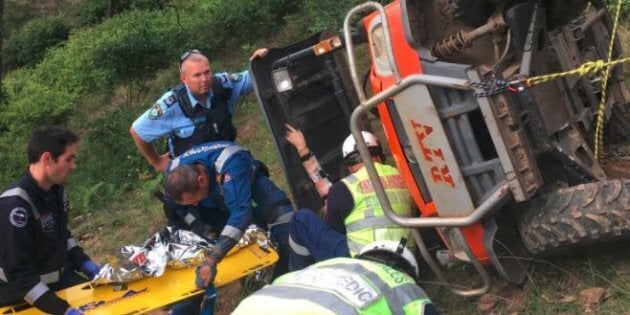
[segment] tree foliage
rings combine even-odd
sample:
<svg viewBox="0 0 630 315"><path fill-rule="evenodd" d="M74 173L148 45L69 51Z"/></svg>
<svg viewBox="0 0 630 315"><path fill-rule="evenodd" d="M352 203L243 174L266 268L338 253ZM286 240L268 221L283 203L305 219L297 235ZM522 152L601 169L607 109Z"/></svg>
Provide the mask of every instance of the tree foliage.
<svg viewBox="0 0 630 315"><path fill-rule="evenodd" d="M25 23L34 18L37 17L37 11L32 7L32 3L30 1L10 0L4 0L4 8L3 25L5 33L7 37L17 30L21 28Z"/></svg>
<svg viewBox="0 0 630 315"><path fill-rule="evenodd" d="M3 54L1 53L3 49L3 45L5 37L4 32L4 0L0 0L0 104L4 100L2 84L2 78L4 75L4 69Z"/></svg>
<svg viewBox="0 0 630 315"><path fill-rule="evenodd" d="M69 35L70 29L69 25L60 17L43 17L30 20L17 31L12 34L7 40L3 50L5 68L10 69L18 67L32 67L41 61L48 49L61 44L66 41Z"/></svg>
<svg viewBox="0 0 630 315"><path fill-rule="evenodd" d="M118 1L110 0L84 0L79 2L72 8L73 14L76 18L79 25L96 25L102 23L108 18L114 15L129 11L138 10L162 10L166 8L168 0L116 0Z"/></svg>

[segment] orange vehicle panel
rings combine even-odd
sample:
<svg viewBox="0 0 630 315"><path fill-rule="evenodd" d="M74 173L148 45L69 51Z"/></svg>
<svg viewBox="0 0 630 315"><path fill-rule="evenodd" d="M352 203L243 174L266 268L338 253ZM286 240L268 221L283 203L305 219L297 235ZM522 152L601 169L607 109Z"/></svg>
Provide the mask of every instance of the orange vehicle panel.
<svg viewBox="0 0 630 315"><path fill-rule="evenodd" d="M411 195L423 216L439 216L434 202L425 200L411 171L395 129L391 115L385 103L378 104L378 110L389 145L394 159L407 183L415 183L409 186ZM389 24L394 56L398 66L398 70L402 78L412 74L419 74L423 73L419 55L407 42L403 29L401 9L399 1L394 1L385 8ZM470 226L462 228L462 232L475 257L483 264L489 264L490 260L484 242L485 230L479 222ZM378 75L372 65L369 77L372 90L377 93L393 85L396 81L393 76L382 77ZM378 17L377 11L364 20L364 27L369 30L372 20Z"/></svg>

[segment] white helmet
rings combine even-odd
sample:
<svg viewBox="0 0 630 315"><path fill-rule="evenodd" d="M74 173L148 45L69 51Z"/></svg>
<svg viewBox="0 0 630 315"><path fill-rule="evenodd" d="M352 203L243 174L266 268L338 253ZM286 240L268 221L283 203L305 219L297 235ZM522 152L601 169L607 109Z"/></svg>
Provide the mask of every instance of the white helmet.
<svg viewBox="0 0 630 315"><path fill-rule="evenodd" d="M414 278L418 278L419 274L419 269L417 261L409 249L405 247L406 239L404 239L399 242L395 241L391 241L381 240L373 242L363 247L357 257L379 262L395 268L400 269Z"/></svg>
<svg viewBox="0 0 630 315"><path fill-rule="evenodd" d="M342 147L342 158L346 159L352 154L358 151L356 141L351 133L344 141ZM371 133L366 131L362 131L362 136L368 148L375 147L380 149L380 145L376 137Z"/></svg>

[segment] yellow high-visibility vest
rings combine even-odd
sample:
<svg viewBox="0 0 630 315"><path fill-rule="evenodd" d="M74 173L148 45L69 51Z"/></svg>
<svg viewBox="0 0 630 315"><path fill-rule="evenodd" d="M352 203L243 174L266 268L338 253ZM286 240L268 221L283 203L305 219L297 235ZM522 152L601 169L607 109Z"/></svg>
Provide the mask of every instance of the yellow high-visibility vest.
<svg viewBox="0 0 630 315"><path fill-rule="evenodd" d="M414 244L410 229L395 224L385 215L374 190L366 169L363 167L358 171L342 180L351 193L354 201L354 208L344 220L347 233L349 250L352 257L358 254L364 246L377 240L384 240L399 241L403 237L408 240L407 247L411 248ZM375 167L388 197L394 212L402 216L410 216L412 209L412 200L403 178L397 169L386 164L375 163Z"/></svg>

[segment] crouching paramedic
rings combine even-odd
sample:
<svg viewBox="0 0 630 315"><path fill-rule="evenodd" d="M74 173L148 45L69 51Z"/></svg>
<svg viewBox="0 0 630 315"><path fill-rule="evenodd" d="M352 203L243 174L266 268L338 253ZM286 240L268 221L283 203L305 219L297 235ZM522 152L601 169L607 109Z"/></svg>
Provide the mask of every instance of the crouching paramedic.
<svg viewBox="0 0 630 315"><path fill-rule="evenodd" d="M67 226L69 205L68 196L64 187L69 176L76 167L75 161L79 139L77 135L62 127L54 126L44 126L34 131L27 145L29 167L19 179L0 195L0 306L12 305L25 301L33 305L42 312L50 314L82 314L78 310L71 308L68 302L57 296L54 291L87 281L74 271L81 271L91 279L98 273L100 267L89 258L78 245Z"/></svg>
<svg viewBox="0 0 630 315"><path fill-rule="evenodd" d="M378 241L367 245L355 258L334 258L317 263L304 269L286 274L243 300L232 314L237 315L254 314L261 315L306 314L319 315L372 314L377 315L400 314L422 314L427 315L439 313L426 294L415 282L418 272L418 265L413 255L403 245L393 241Z"/></svg>
<svg viewBox="0 0 630 315"><path fill-rule="evenodd" d="M342 147L343 161L351 174L331 186L327 179L319 174L324 174L314 154L308 149L303 135L299 130L287 125L287 140L293 144L322 197L327 197L322 220L313 212L307 209L300 209L292 218L290 224L290 269L295 270L303 268L315 262L335 257L353 257L366 245L377 240L400 240L401 238L412 239L410 229L399 226L387 218L377 198L371 182L357 149L354 137L350 134L345 140ZM403 179L397 169L384 163L384 156L381 145L373 134L363 131L362 136L367 145L379 176L394 211L399 215L412 216L412 201ZM407 246L412 249L415 245L410 241Z"/></svg>
<svg viewBox="0 0 630 315"><path fill-rule="evenodd" d="M288 268L288 223L293 213L293 209L285 194L270 181L260 169L260 165L247 150L231 142L223 141L204 144L190 149L172 161L167 168L164 188L169 198L182 205L176 212L196 231L203 225L197 214L204 211L225 211L229 213L225 226L221 228L213 249L207 256L207 260L199 271L202 285L206 287L212 283L216 272L216 265L239 240L247 227L253 222L264 222L270 231L271 239L279 248L280 259L274 270L274 277L284 273ZM257 206L251 205L253 200Z"/></svg>

